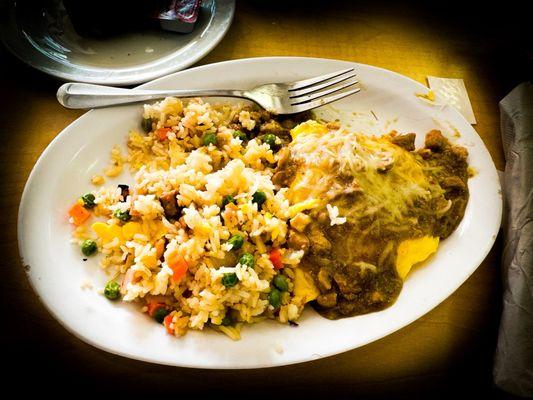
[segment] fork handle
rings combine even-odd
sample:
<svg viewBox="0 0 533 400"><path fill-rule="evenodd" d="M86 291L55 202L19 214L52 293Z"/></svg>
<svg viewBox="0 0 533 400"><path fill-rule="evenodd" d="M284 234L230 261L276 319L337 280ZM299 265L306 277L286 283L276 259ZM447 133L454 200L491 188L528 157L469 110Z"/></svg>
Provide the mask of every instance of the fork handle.
<svg viewBox="0 0 533 400"><path fill-rule="evenodd" d="M245 91L237 90L211 90L205 89L183 90L156 90L128 89L81 83L65 83L57 90L57 98L60 104L67 108L76 109L87 109L159 99L170 96L181 97L230 97L247 98Z"/></svg>

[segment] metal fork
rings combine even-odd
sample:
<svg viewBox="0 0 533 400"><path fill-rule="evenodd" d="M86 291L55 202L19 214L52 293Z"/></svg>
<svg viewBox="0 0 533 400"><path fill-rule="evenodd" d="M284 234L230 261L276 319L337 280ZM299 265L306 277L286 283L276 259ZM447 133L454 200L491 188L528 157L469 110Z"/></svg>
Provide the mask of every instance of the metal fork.
<svg viewBox="0 0 533 400"><path fill-rule="evenodd" d="M152 100L168 97L231 97L244 98L253 101L265 109L276 114L292 114L310 110L341 99L358 92L360 88L346 89L356 84L354 68L350 68L294 82L264 84L249 90L210 90L206 89L190 90L159 90L127 89L80 83L67 83L58 88L57 97L60 104L67 108L80 109L94 108Z"/></svg>

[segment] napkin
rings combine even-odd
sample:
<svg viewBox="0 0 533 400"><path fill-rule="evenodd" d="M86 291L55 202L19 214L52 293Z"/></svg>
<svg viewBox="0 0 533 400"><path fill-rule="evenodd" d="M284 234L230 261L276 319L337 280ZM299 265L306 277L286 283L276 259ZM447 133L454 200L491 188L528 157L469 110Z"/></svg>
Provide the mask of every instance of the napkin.
<svg viewBox="0 0 533 400"><path fill-rule="evenodd" d="M473 111L465 85L463 80L461 79L442 78L438 77L428 76L427 79L429 88L435 93L435 101L443 104L447 104L453 107L463 115L470 124L476 124L476 120Z"/></svg>
<svg viewBox="0 0 533 400"><path fill-rule="evenodd" d="M493 372L494 381L497 386L510 393L521 396L533 397L533 83L522 83L510 93L500 102L501 122L501 132L506 162L503 187L504 200L503 251L502 263L503 271L503 306Z"/></svg>

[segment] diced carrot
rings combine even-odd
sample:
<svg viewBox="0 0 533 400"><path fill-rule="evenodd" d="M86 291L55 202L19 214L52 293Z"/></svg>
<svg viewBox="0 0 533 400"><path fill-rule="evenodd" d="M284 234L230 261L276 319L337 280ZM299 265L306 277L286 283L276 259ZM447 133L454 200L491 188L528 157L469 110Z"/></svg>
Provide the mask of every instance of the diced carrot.
<svg viewBox="0 0 533 400"><path fill-rule="evenodd" d="M169 128L160 128L155 131L156 137L159 139L157 140L164 141L166 138L167 140L168 133L172 130Z"/></svg>
<svg viewBox="0 0 533 400"><path fill-rule="evenodd" d="M169 314L164 319L164 325L167 331L167 333L174 335L174 331L170 326L171 322L172 324L173 315Z"/></svg>
<svg viewBox="0 0 533 400"><path fill-rule="evenodd" d="M177 253L173 253L168 256L167 262L168 266L173 270L172 282L179 282L185 275L187 271L189 266L187 262L182 255Z"/></svg>
<svg viewBox="0 0 533 400"><path fill-rule="evenodd" d="M279 270L283 268L283 263L281 257L281 253L279 249L276 248L271 250L269 254L269 258L273 265L275 270Z"/></svg>
<svg viewBox="0 0 533 400"><path fill-rule="evenodd" d="M154 301L147 303L149 317L150 316L153 317L156 311L161 308L166 308L166 304Z"/></svg>
<svg viewBox="0 0 533 400"><path fill-rule="evenodd" d="M81 204L77 203L72 206L68 212L69 216L73 218L73 223L78 226L80 225L87 220L90 216L90 212L86 209L81 205Z"/></svg>

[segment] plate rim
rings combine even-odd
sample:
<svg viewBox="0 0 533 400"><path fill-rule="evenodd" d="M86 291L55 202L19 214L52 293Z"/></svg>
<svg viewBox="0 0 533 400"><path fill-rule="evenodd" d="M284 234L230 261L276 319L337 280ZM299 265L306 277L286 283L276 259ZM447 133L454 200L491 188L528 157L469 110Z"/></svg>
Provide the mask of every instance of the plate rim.
<svg viewBox="0 0 533 400"><path fill-rule="evenodd" d="M377 341L408 326L434 309L458 290L464 283L479 267L493 247L500 229L503 206L500 180L494 181L500 194L497 204L497 222L494 226L494 232L490 232L490 238L480 252L475 266L462 280L452 292L445 295L436 302L432 302L430 307L425 307L426 311L419 315L414 315L399 327L392 327L379 335L376 335L356 346L348 344L322 354L317 358L309 356L300 356L288 361L284 360L274 361L268 364L256 363L254 365L234 363L230 365L203 365L188 363L180 363L136 355L116 350L106 345L99 343L69 327L68 323L59 317L50 306L46 303L37 290L31 272L26 266L24 259L22 240L24 234L22 226L23 212L27 205L30 187L47 155L61 138L69 134L68 131L86 117L98 110L92 109L70 123L48 144L35 163L26 181L19 205L17 220L17 238L20 260L26 276L35 294L44 306L57 321L69 332L82 341L106 352L132 359L157 364L178 367L219 370L256 369L271 368L308 362L330 357L365 346L370 343ZM164 76L138 86L139 88L149 86L171 76L198 70L209 69L224 64L251 62L257 62L263 60L276 61L282 59L291 59L296 61L304 59L308 61L326 62L330 61L354 64L382 71L410 81L423 90L428 90L423 84L409 77L388 69L367 64L344 60L310 57L276 56L272 57L254 57L225 61L203 65ZM477 131L471 127L483 145L483 149L487 154L492 167L491 172L498 173L491 155ZM468 126L472 126L456 109L452 109Z"/></svg>

